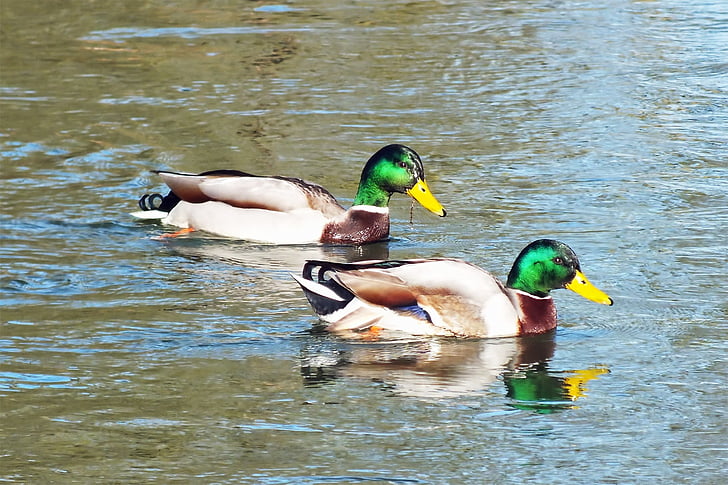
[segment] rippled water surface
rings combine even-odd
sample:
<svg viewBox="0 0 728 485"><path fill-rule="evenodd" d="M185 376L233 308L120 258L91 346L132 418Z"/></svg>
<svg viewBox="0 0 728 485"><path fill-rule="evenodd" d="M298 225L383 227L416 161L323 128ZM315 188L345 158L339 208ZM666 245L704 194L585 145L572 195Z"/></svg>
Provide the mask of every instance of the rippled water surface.
<svg viewBox="0 0 728 485"><path fill-rule="evenodd" d="M0 481L26 483L564 483L724 483L728 455L726 401L728 169L728 6L721 0L322 2L30 2L0 1L0 143L2 199L0 265ZM579 254L585 273L616 300L610 309L557 290L561 324L555 334L536 338L459 341L350 342L309 332L317 321L290 275L311 258L340 260L445 256L465 258L504 277L520 248L539 236L564 240ZM416 208L411 223L408 199L392 198L392 240L362 248L272 247L197 235L166 241L152 240L167 228L131 219L139 195L162 187L150 170L160 168L196 172L217 168L298 176L321 183L349 205L364 161L381 146L395 142L409 144L423 157L430 186L450 213L442 220Z"/></svg>

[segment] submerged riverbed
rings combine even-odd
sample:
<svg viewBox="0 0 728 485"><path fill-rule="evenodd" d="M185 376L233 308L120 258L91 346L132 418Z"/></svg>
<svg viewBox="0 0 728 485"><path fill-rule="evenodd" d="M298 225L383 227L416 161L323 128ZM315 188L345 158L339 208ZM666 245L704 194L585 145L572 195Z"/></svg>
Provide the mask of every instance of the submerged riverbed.
<svg viewBox="0 0 728 485"><path fill-rule="evenodd" d="M728 173L728 9L720 1L504 2L292 2L66 2L50 5L11 1L0 3L0 149L3 197L0 296L0 481L26 483L192 482L197 483L652 483L723 483L726 465L726 389ZM598 306L566 291L555 291L560 320L556 334L526 339L462 340L415 339L395 342L351 342L310 331L318 322L291 276L308 259L349 260L457 256L505 277L521 247L542 236L563 240L575 250L588 277L616 301L613 307ZM267 246L196 234L164 242L152 239L170 228L130 218L142 193L163 189L152 169L198 172L218 168L301 177L324 185L347 206L352 200L364 161L388 143L405 143L421 154L430 187L449 212L444 220L415 207L402 195L392 197L392 240L363 247Z"/></svg>

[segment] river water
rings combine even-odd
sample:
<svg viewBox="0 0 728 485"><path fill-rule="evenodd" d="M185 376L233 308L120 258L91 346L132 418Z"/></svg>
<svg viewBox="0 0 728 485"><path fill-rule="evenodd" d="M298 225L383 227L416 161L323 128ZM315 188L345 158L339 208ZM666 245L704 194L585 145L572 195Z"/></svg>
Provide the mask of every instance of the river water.
<svg viewBox="0 0 728 485"><path fill-rule="evenodd" d="M208 2L100 1L29 2L0 2L0 143L2 199L0 265L0 481L24 483L542 483L724 483L727 458L728 243L728 6L723 0L505 1ZM466 259L504 277L519 249L540 236L564 240L579 254L585 274L615 300L613 308L596 305L566 291L555 292L561 322L556 334L527 339L352 342L310 332L317 321L290 275L311 257L338 260L448 256ZM449 211L443 220L415 207L403 195L392 198L392 240L364 247L263 246L197 234L165 242L151 239L168 229L131 219L139 195L162 187L152 168L196 172L217 168L297 176L322 183L346 204L351 203L363 162L387 143L407 143L423 157L431 189Z"/></svg>

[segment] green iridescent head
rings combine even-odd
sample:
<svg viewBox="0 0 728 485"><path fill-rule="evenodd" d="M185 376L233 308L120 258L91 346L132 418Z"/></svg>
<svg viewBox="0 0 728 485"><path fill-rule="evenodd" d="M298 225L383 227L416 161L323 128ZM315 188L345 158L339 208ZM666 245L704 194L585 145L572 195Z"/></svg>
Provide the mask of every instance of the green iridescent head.
<svg viewBox="0 0 728 485"><path fill-rule="evenodd" d="M446 212L443 207L431 193L425 181L424 169L419 155L413 150L403 145L394 144L383 147L369 159L362 172L360 183L353 205L370 205L380 207L387 207L391 196L395 192L408 194L420 203L423 207L440 216L445 216Z"/></svg>
<svg viewBox="0 0 728 485"><path fill-rule="evenodd" d="M567 288L588 299L603 304L612 305L613 301L607 295L590 283L581 271L579 260L571 248L562 242L548 239L541 239L531 243L523 249L516 259L508 276L507 286L540 297L547 297L552 289Z"/></svg>

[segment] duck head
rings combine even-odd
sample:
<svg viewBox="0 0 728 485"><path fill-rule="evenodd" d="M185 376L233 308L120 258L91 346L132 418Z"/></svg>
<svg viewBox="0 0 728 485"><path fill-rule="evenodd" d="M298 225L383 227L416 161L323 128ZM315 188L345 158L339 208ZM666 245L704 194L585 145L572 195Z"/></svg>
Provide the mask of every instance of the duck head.
<svg viewBox="0 0 728 485"><path fill-rule="evenodd" d="M358 190L353 205L370 205L380 207L387 207L392 194L396 192L409 195L419 202L425 208L441 217L446 216L446 211L440 203L431 192L425 180L424 167L418 154L410 148L399 144L393 144L384 147L375 153L368 161L363 170Z"/></svg>
<svg viewBox="0 0 728 485"><path fill-rule="evenodd" d="M541 239L531 243L523 249L515 261L508 277L507 286L540 297L547 297L552 289L566 288L592 301L610 306L614 303L611 298L592 284L581 271L579 260L571 248L562 242L548 239Z"/></svg>

